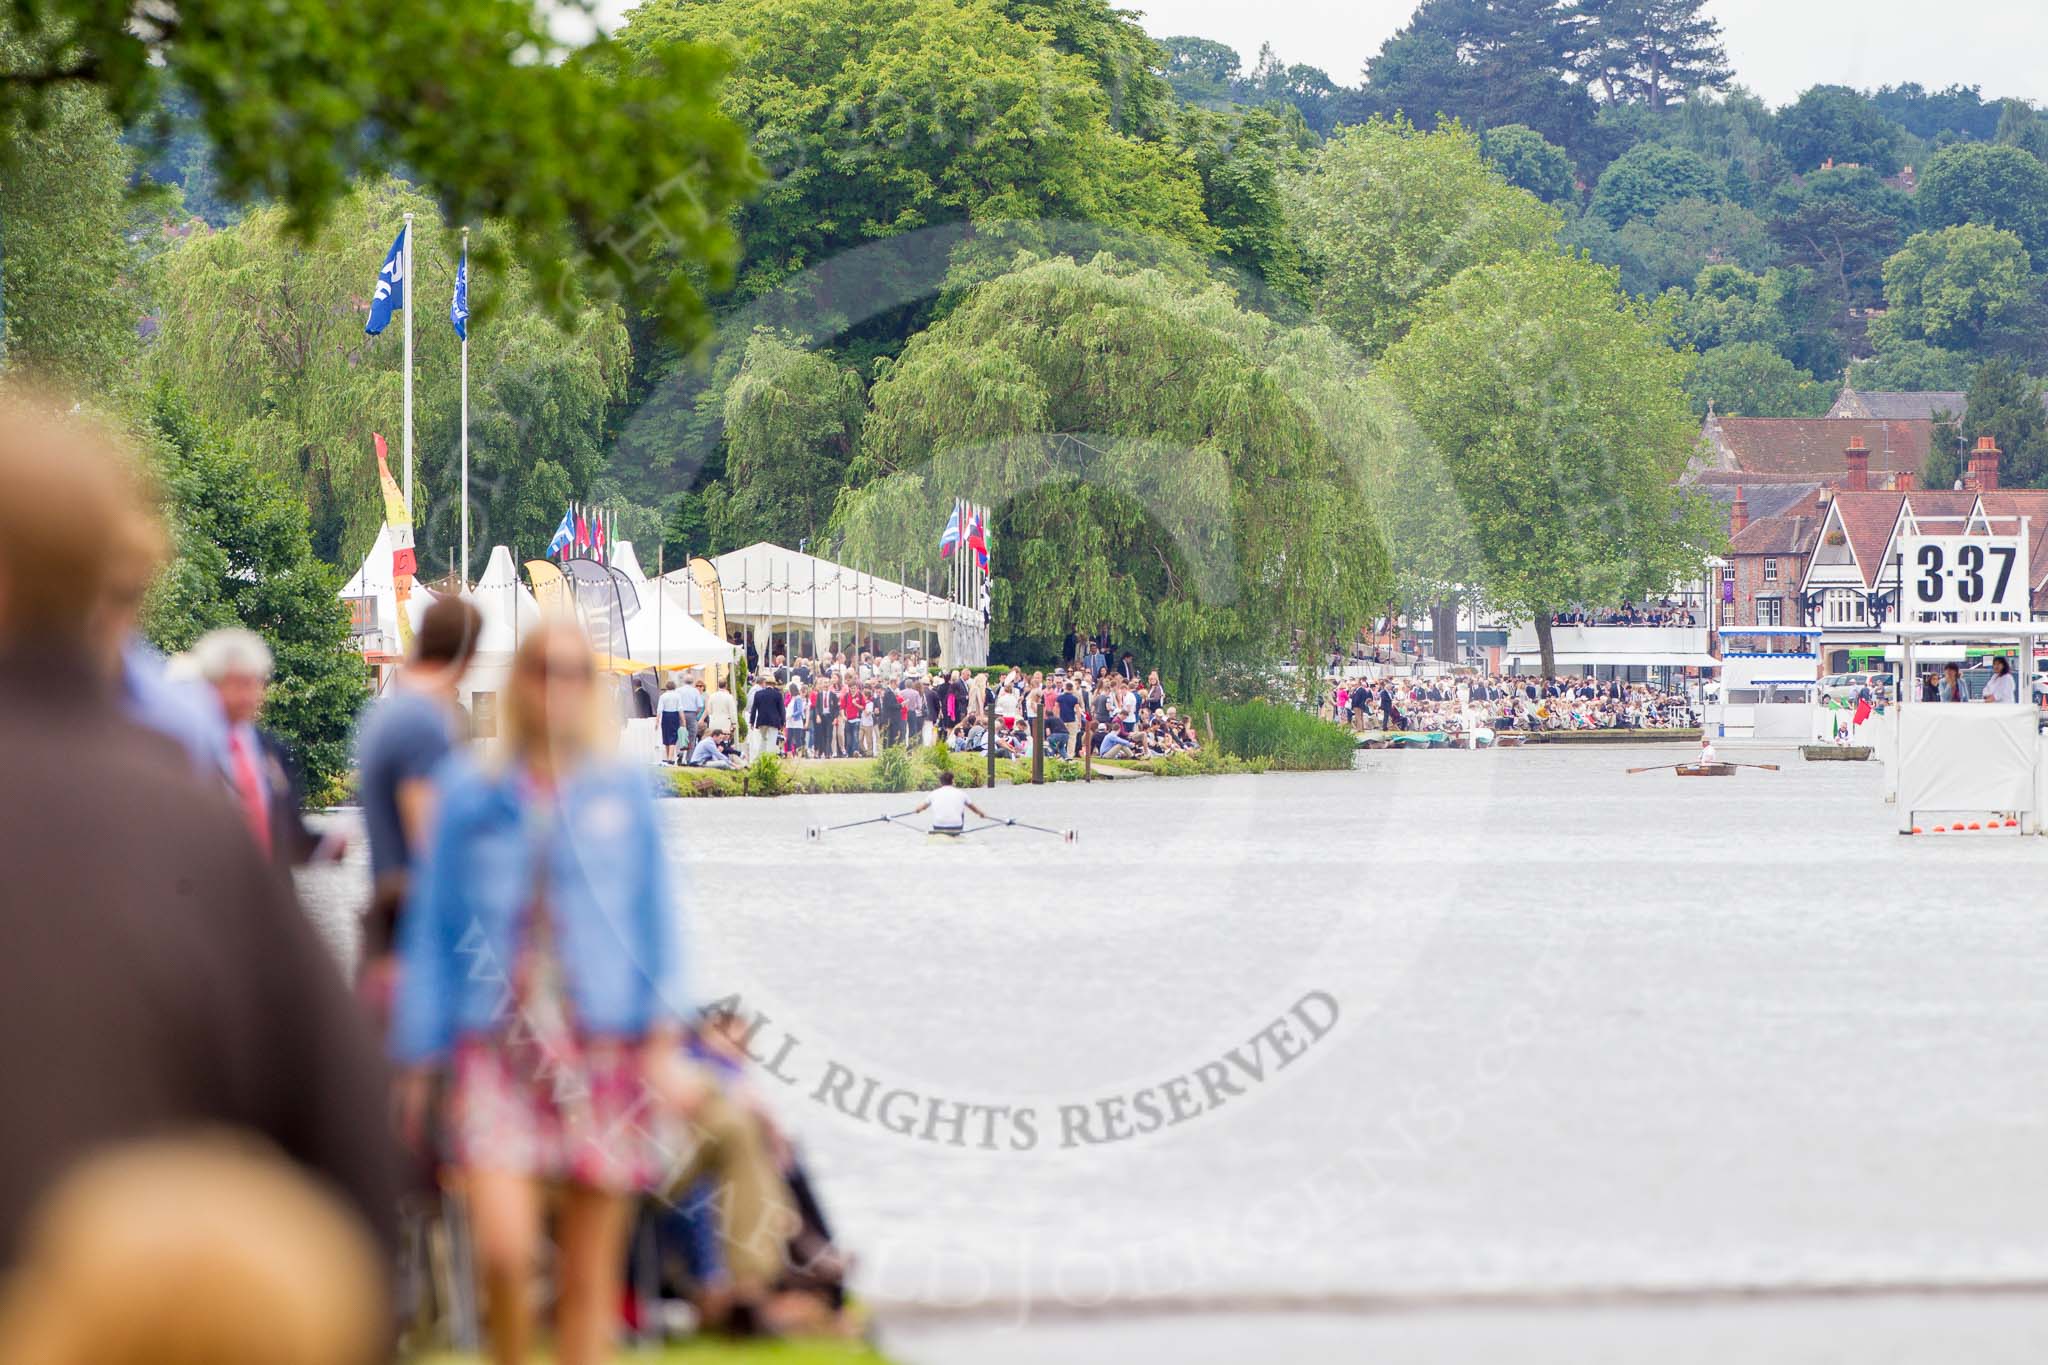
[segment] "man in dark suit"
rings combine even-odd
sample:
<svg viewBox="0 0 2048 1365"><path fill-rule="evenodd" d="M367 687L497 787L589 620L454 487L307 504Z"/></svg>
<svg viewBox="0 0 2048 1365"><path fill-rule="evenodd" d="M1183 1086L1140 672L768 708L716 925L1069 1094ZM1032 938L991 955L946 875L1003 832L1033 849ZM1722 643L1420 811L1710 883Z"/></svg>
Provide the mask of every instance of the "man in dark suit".
<svg viewBox="0 0 2048 1365"><path fill-rule="evenodd" d="M219 701L227 736L221 774L257 845L282 869L341 856L341 839L324 840L305 823L303 779L284 742L258 724L272 673L274 657L265 641L253 631L230 627L207 632L189 650L192 663Z"/></svg>
<svg viewBox="0 0 2048 1365"><path fill-rule="evenodd" d="M11 1262L38 1203L80 1158L143 1137L226 1130L262 1138L331 1186L390 1250L395 1240L395 1160L385 1121L386 1079L371 1037L334 960L243 830L232 801L168 738L123 718L113 696L128 626L117 600L121 576L156 559L164 540L132 471L102 435L0 395L0 743L10 779L0 785L0 857L9 889L0 902L0 1086L10 1103L0 1134L0 1266Z"/></svg>

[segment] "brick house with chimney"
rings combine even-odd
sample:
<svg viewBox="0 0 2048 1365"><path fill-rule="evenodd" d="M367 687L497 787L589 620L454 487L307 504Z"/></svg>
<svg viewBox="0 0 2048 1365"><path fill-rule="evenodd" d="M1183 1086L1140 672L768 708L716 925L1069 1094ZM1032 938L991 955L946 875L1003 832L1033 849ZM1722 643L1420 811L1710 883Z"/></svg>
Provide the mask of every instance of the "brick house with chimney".
<svg viewBox="0 0 2048 1365"><path fill-rule="evenodd" d="M1960 490L1893 490L1869 488L1868 451L1859 441L1844 451L1844 473L1840 489L1824 500L1816 533L1806 552L1796 588L1783 594L1797 602L1801 622L1822 627L1821 654L1825 672L1849 672L1851 651L1876 650L1894 642L1881 628L1898 617L1901 584L1897 542L1919 519L1936 519L1957 533L2011 532L2018 518L2027 517L2029 586L2033 615L2048 616L2048 490L2002 490L1997 482L2001 452L1988 435L1971 452Z"/></svg>

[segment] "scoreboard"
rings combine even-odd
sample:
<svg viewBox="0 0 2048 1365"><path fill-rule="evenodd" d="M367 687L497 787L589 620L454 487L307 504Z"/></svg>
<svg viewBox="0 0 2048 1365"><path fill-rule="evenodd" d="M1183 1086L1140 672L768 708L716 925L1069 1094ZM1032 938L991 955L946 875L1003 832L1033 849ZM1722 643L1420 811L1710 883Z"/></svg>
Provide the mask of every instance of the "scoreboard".
<svg viewBox="0 0 2048 1365"><path fill-rule="evenodd" d="M2029 558L2023 536L1967 535L1902 536L1900 542L1900 619L1929 619L1953 613L1959 621L1999 619L2003 617L2024 621L2030 618Z"/></svg>

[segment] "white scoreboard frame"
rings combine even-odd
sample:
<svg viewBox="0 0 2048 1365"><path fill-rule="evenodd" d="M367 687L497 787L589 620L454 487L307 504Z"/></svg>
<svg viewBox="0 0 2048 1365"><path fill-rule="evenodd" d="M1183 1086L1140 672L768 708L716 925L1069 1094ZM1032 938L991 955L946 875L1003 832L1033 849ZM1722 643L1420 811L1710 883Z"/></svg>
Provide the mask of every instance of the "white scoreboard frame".
<svg viewBox="0 0 2048 1365"><path fill-rule="evenodd" d="M2030 559L2026 534L2014 535L1901 535L1898 545L1899 595L1898 620L1909 622L1930 622L1950 618L1959 623L1992 620L2028 621L2031 613Z"/></svg>

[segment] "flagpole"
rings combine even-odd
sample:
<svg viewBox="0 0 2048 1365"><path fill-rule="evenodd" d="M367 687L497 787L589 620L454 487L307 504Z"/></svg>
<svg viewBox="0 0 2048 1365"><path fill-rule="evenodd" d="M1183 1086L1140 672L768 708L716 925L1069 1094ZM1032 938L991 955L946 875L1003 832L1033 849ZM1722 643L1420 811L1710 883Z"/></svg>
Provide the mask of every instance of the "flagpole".
<svg viewBox="0 0 2048 1365"><path fill-rule="evenodd" d="M413 487L414 462L413 451L413 316L415 300L413 294L413 212L403 214L405 244L402 259L403 289L401 300L403 314L403 495L408 515L412 514L414 506Z"/></svg>
<svg viewBox="0 0 2048 1365"><path fill-rule="evenodd" d="M470 555L469 450L468 421L468 352L466 302L465 298L465 314L461 340L461 406L460 429L461 527L461 551L462 573L465 586ZM465 225L461 234L462 268L466 276L467 247L469 230Z"/></svg>

